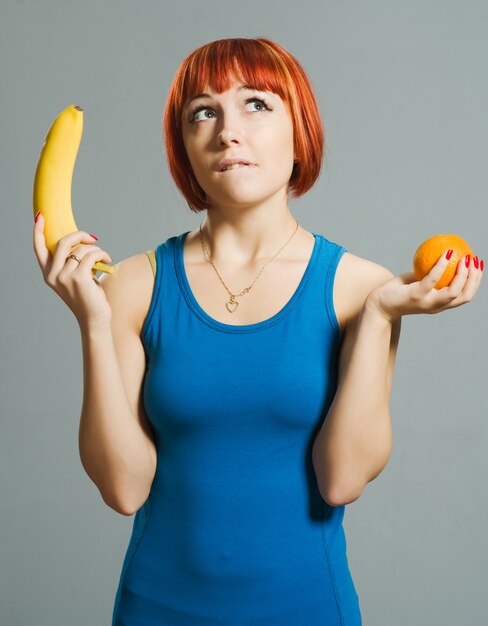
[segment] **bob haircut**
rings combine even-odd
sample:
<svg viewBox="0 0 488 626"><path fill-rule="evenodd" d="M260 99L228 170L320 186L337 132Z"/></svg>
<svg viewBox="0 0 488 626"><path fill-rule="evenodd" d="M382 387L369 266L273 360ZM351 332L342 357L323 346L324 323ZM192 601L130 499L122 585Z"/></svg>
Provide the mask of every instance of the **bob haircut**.
<svg viewBox="0 0 488 626"><path fill-rule="evenodd" d="M301 196L309 190L318 178L321 170L325 134L315 98L307 75L295 57L278 44L266 38L227 38L208 43L194 50L182 62L173 80L164 111L163 127L166 150L170 172L177 186L186 199L191 210L196 213L211 207L202 188L195 177L184 146L181 127L183 108L190 97L203 92L208 85L215 92L220 93L230 88L233 77L258 90L267 90L279 95L290 110L294 129L294 149L296 159L289 182L289 190L294 198Z"/></svg>

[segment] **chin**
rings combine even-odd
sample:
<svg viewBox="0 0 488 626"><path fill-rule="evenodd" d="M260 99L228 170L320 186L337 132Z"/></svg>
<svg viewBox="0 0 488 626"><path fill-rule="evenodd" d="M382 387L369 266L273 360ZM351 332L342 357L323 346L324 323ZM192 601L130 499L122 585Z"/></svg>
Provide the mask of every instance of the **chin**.
<svg viewBox="0 0 488 626"><path fill-rule="evenodd" d="M207 194L208 201L215 205L222 206L244 206L253 205L265 202L271 198L279 196L283 190L285 197L289 181L266 189L261 189L259 193L256 193L256 185L244 185L226 190L228 192L223 194L221 188L219 193L214 195Z"/></svg>
<svg viewBox="0 0 488 626"><path fill-rule="evenodd" d="M274 194L261 196L251 195L247 197L241 194L240 196L227 196L216 199L208 197L208 201L214 206L229 208L245 208L254 206L266 202Z"/></svg>

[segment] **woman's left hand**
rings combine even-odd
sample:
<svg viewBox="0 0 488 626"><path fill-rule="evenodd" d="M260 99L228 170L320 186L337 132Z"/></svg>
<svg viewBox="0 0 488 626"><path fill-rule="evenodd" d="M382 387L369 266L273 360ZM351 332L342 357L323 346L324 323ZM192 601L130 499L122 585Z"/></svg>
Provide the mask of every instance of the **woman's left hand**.
<svg viewBox="0 0 488 626"><path fill-rule="evenodd" d="M455 276L449 285L437 290L434 287L442 276L449 262L446 258L447 249L431 270L421 281L417 281L414 273L406 273L392 278L375 289L369 294L366 302L367 306L374 308L391 322L403 315L416 314L420 313L433 314L468 303L474 298L478 290L482 277L482 272L479 262L477 269L472 258L467 269L464 255L458 264Z"/></svg>

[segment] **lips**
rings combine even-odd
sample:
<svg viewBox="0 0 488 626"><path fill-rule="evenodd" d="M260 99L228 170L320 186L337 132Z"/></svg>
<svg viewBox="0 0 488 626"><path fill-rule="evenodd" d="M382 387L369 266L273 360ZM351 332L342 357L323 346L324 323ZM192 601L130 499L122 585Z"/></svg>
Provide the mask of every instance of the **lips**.
<svg viewBox="0 0 488 626"><path fill-rule="evenodd" d="M221 172L222 171L227 171L223 168L226 168L230 166L235 165L255 166L256 165L243 158L237 157L225 159L220 162L217 167L217 171Z"/></svg>
<svg viewBox="0 0 488 626"><path fill-rule="evenodd" d="M253 167L252 165L244 164L239 164L237 165L235 164L231 166L226 166L228 167L221 170L220 169L220 173L224 173L236 170L250 169L249 168Z"/></svg>

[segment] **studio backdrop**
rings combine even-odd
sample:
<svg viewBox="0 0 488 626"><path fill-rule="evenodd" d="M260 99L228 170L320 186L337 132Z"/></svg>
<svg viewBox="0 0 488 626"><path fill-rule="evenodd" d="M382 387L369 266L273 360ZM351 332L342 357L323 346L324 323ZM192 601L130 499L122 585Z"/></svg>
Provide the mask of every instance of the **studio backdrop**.
<svg viewBox="0 0 488 626"><path fill-rule="evenodd" d="M204 43L224 37L269 37L297 56L312 82L326 132L326 150L321 176L311 191L289 205L303 227L341 244L353 254L386 266L396 275L411 271L413 252L426 237L453 232L466 239L476 254L488 256L487 218L488 4L480 0L345 1L295 2L288 0L205 2L38 0L2 0L0 7L0 78L3 91L0 130L2 243L0 495L0 625L5 626L108 626L133 519L109 509L81 465L77 441L83 386L80 333L74 315L43 281L32 247L32 183L39 153L50 123L67 105L78 104L84 109L84 131L73 178L72 201L78 228L97 234L99 244L117 261L155 247L171 236L196 228L204 218L190 211L169 174L161 127L164 104L176 69L187 54ZM486 475L488 471L486 285L482 285L473 303L440 314L404 316L392 391L393 451L387 466L355 502L346 507L344 523L349 564L357 589L365 626L449 626L485 623L488 572Z"/></svg>

